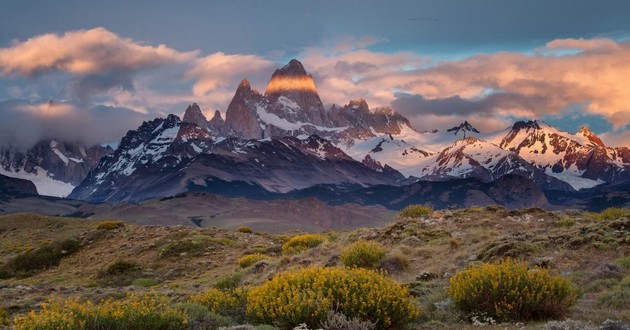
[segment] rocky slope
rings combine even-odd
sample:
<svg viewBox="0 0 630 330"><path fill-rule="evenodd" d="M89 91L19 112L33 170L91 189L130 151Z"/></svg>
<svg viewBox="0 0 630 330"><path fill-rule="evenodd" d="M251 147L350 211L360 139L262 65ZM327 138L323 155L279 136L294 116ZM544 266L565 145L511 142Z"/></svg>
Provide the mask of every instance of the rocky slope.
<svg viewBox="0 0 630 330"><path fill-rule="evenodd" d="M35 185L40 194L61 197L68 195L73 188L82 182L87 175L98 163L102 157L113 152L112 147L93 146L89 147L75 143L59 141L54 139L47 139L39 142L27 150L17 150L10 147L0 146L0 174L32 181Z"/></svg>
<svg viewBox="0 0 630 330"><path fill-rule="evenodd" d="M319 184L353 185L366 186L378 184L398 184L404 181L404 176L394 171L376 171L354 160L328 141L315 135L295 137L290 136L257 140L244 140L231 137L227 138L214 136L212 131L190 122L182 122L176 115L170 115L166 118L146 122L136 130L128 132L114 153L106 157L68 197L98 202L135 201L178 194L194 188L198 190L223 182L241 182L258 187L270 192L285 193L292 190L307 188ZM197 110L191 106L184 117L193 118Z"/></svg>

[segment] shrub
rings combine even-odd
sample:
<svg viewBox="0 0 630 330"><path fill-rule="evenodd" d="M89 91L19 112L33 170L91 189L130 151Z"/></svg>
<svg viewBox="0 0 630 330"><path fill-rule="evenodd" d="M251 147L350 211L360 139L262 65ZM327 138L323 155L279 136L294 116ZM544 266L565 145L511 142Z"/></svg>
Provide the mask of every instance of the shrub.
<svg viewBox="0 0 630 330"><path fill-rule="evenodd" d="M106 268L98 272L99 283L104 286L123 286L131 284L134 279L139 276L142 270L142 266L135 263L130 262L120 260L122 261L117 261L110 265Z"/></svg>
<svg viewBox="0 0 630 330"><path fill-rule="evenodd" d="M344 249L341 254L341 260L343 265L349 267L376 268L379 264L385 255L385 250L380 244L370 241L357 241L352 245Z"/></svg>
<svg viewBox="0 0 630 330"><path fill-rule="evenodd" d="M594 213L594 217L599 220L615 220L621 217L626 217L630 216L630 209L624 208L610 207L598 213Z"/></svg>
<svg viewBox="0 0 630 330"><path fill-rule="evenodd" d="M218 278L213 286L215 288L221 290L228 290L235 289L239 286L242 276L243 275L239 272L235 272L235 273L227 275L222 276Z"/></svg>
<svg viewBox="0 0 630 330"><path fill-rule="evenodd" d="M326 330L370 330L375 329L375 325L371 322L362 320L358 317L350 318L341 313L332 312L328 314L326 320L322 324L322 328Z"/></svg>
<svg viewBox="0 0 630 330"><path fill-rule="evenodd" d="M189 303L181 303L177 305L177 308L185 312L188 318L188 329L224 329L224 327L230 326L232 323L230 319L226 317L209 311L207 307L196 303L187 302Z"/></svg>
<svg viewBox="0 0 630 330"><path fill-rule="evenodd" d="M554 225L554 226L558 227L569 228L576 224L576 220L572 218L561 218L555 222Z"/></svg>
<svg viewBox="0 0 630 330"><path fill-rule="evenodd" d="M10 323L10 319L9 314L7 310L3 308L0 308L0 327L9 325Z"/></svg>
<svg viewBox="0 0 630 330"><path fill-rule="evenodd" d="M420 315L407 289L388 278L372 270L360 269L324 268L307 268L282 273L260 286L251 289L248 294L247 305L247 315L255 322L274 324L284 327L293 327L303 323L315 328L325 320L331 311L343 314L350 318L357 318L372 321L379 329L396 328L415 319Z"/></svg>
<svg viewBox="0 0 630 330"><path fill-rule="evenodd" d="M259 253L253 253L255 254L251 254L245 255L243 256L238 259L238 265L242 268L246 268L251 266L257 262L268 258L264 255Z"/></svg>
<svg viewBox="0 0 630 330"><path fill-rule="evenodd" d="M150 287L158 285L160 282L155 279L151 278L137 278L131 283L133 286L146 287Z"/></svg>
<svg viewBox="0 0 630 330"><path fill-rule="evenodd" d="M324 242L327 239L323 236L318 234L305 234L292 237L285 242L282 247L282 252L285 254L290 254L299 252L307 250L315 247Z"/></svg>
<svg viewBox="0 0 630 330"><path fill-rule="evenodd" d="M404 208L397 214L397 218L401 219L402 218L417 218L430 215L434 212L430 205L424 205L412 204Z"/></svg>
<svg viewBox="0 0 630 330"><path fill-rule="evenodd" d="M621 286L613 290L603 293L598 299L599 305L611 308L618 309L630 309L630 287L625 286Z"/></svg>
<svg viewBox="0 0 630 330"><path fill-rule="evenodd" d="M17 275L22 276L29 276L38 271L44 270L54 266L58 266L61 260L65 257L74 253L79 250L80 246L79 242L73 239L69 239L45 245L35 250L31 250L23 253L8 261L3 267L1 272L3 277L9 277Z"/></svg>
<svg viewBox="0 0 630 330"><path fill-rule="evenodd" d="M247 226L241 226L237 228L236 231L242 233L253 233L253 230Z"/></svg>
<svg viewBox="0 0 630 330"><path fill-rule="evenodd" d="M233 314L235 310L242 309L243 303L240 298L243 294L237 290L224 291L214 288L209 288L204 292L194 295L189 298L189 302L196 303L206 307L210 312L224 315Z"/></svg>
<svg viewBox="0 0 630 330"><path fill-rule="evenodd" d="M180 256L183 254L187 254L200 255L204 247L202 243L197 241L187 240L171 243L165 245L160 249L159 256L163 258L175 257Z"/></svg>
<svg viewBox="0 0 630 330"><path fill-rule="evenodd" d="M551 276L545 269L528 269L528 264L508 258L494 263L486 263L463 270L451 277L448 293L459 308L468 313L482 313L496 320L525 320L555 318L563 317L576 299L576 290L569 280L558 276Z"/></svg>
<svg viewBox="0 0 630 330"><path fill-rule="evenodd" d="M124 226L125 225L124 222L120 221L113 221L109 220L111 221L103 221L98 224L96 228L96 229L101 230L112 230L120 228Z"/></svg>
<svg viewBox="0 0 630 330"><path fill-rule="evenodd" d="M188 322L186 313L172 306L165 296L147 293L147 294L128 295L124 300L106 300L95 304L90 301L82 301L78 299L62 300L58 298L52 298L37 311L32 311L25 315L14 318L12 328L18 330L27 329L31 330L40 329L125 329L133 330L148 329L184 329Z"/></svg>
<svg viewBox="0 0 630 330"><path fill-rule="evenodd" d="M400 272L408 268L410 264L408 257L401 252L397 251L390 254L383 259L382 259L380 263L379 268L389 273L393 273Z"/></svg>
<svg viewBox="0 0 630 330"><path fill-rule="evenodd" d="M626 268L630 269L630 256L626 256L628 257L623 257L616 260L617 263L621 266L625 268Z"/></svg>

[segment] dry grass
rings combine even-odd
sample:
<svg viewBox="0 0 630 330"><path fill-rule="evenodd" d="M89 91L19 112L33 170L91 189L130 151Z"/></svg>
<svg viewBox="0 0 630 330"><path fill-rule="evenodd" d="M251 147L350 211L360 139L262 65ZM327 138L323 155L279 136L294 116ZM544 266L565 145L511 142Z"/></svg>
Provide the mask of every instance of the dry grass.
<svg viewBox="0 0 630 330"><path fill-rule="evenodd" d="M94 299L119 296L130 288L102 286L98 277L105 267L121 260L143 266L130 280L151 279L160 284L149 289L165 292L180 300L215 285L225 289L260 284L285 270L307 266L339 266L341 252L357 240L377 241L393 256L406 256L408 264L389 274L395 281L408 286L424 311L420 321L412 324L408 329L475 328L447 299L446 292L449 277L470 265L511 255L524 259L533 264L545 263L551 272L566 275L583 292L569 312L568 318L600 325L608 318L630 322L630 311L623 308L627 290L620 282L630 274L630 219L622 217L603 221L579 212L547 212L536 209L509 211L502 208L488 208L436 211L422 218L398 220L382 227L320 233L329 239L310 249L283 257L281 251L282 243L297 233L270 235L259 231L254 235L228 230L182 226L141 226L130 224L112 231L95 230L99 221L20 214L0 216L0 265L23 252L65 239L74 239L82 243L81 249L61 260L59 266L49 268L30 277L0 280L0 309L15 314L34 308L51 291L62 297L77 297ZM268 257L264 265L241 270L236 262L242 255L262 253ZM195 247L164 257L159 255L168 246L187 246ZM526 327L541 328L542 324L537 322ZM134 290L150 290L139 285ZM506 328L497 324L488 328Z"/></svg>

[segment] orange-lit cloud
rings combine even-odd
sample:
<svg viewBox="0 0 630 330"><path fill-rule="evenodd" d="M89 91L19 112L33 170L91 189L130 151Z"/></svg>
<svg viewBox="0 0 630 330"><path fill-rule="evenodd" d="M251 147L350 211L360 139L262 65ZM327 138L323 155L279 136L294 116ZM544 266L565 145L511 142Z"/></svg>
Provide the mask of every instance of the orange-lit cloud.
<svg viewBox="0 0 630 330"><path fill-rule="evenodd" d="M122 38L103 28L100 27L88 30L80 30L67 32L62 35L52 34L46 34L34 37L22 42L16 42L9 47L0 49L0 75L12 75L33 76L44 72L59 71L80 75L98 74L113 71L135 70L163 65L167 63L188 61L196 57L196 52L181 53L164 45L152 46L145 45L126 38Z"/></svg>
<svg viewBox="0 0 630 330"><path fill-rule="evenodd" d="M255 55L229 54L219 52L196 60L194 66L185 74L189 78L197 80L193 87L193 93L195 97L206 98L209 94L226 92L228 90L232 93L231 97L241 79L257 75L264 71L267 75L274 67L274 63L259 56ZM224 106L227 107L228 99Z"/></svg>
<svg viewBox="0 0 630 330"><path fill-rule="evenodd" d="M610 39L562 39L548 42L545 48L550 54L538 52L532 55L510 52L502 52L486 55L477 55L463 60L434 63L413 53L381 53L364 49L352 50L326 57L327 50L307 49L304 53L305 65L314 75L324 103L342 103L349 99L360 97L366 97L371 105L389 104L402 97L418 96L416 105L408 104L409 108L404 110L405 114L448 116L458 115L462 118L480 115L487 116L520 116L534 118L555 114L560 116L570 106L578 104L583 106L586 113L604 115L616 129L630 124L630 91L627 80L630 75L630 42L616 42ZM556 57L553 51L569 48L574 51Z"/></svg>

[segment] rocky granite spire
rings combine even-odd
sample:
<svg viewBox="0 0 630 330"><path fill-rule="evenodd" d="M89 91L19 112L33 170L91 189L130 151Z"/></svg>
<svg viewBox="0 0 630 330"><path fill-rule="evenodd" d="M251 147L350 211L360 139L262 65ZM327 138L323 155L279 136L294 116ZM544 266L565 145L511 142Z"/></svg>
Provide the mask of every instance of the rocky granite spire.
<svg viewBox="0 0 630 330"><path fill-rule="evenodd" d="M191 123L196 125L202 128L207 128L208 124L207 118L205 117L200 108L196 103L191 104L193 105L189 105L183 117L182 122Z"/></svg>
<svg viewBox="0 0 630 330"><path fill-rule="evenodd" d="M301 63L297 59L292 59L289 63L282 68L275 71L266 88L265 95L271 104L276 104L273 110L274 113L281 115L281 114L292 113L294 118L287 118L293 122L306 122L321 126L328 126L328 121L327 116L320 98L317 92L312 76L308 74Z"/></svg>
<svg viewBox="0 0 630 330"><path fill-rule="evenodd" d="M262 129L258 121L257 111L258 107L266 107L266 101L264 97L252 89L248 80L244 78L239 85L236 92L227 109L225 122L237 132L239 132L244 138L251 139L257 139L262 138Z"/></svg>

